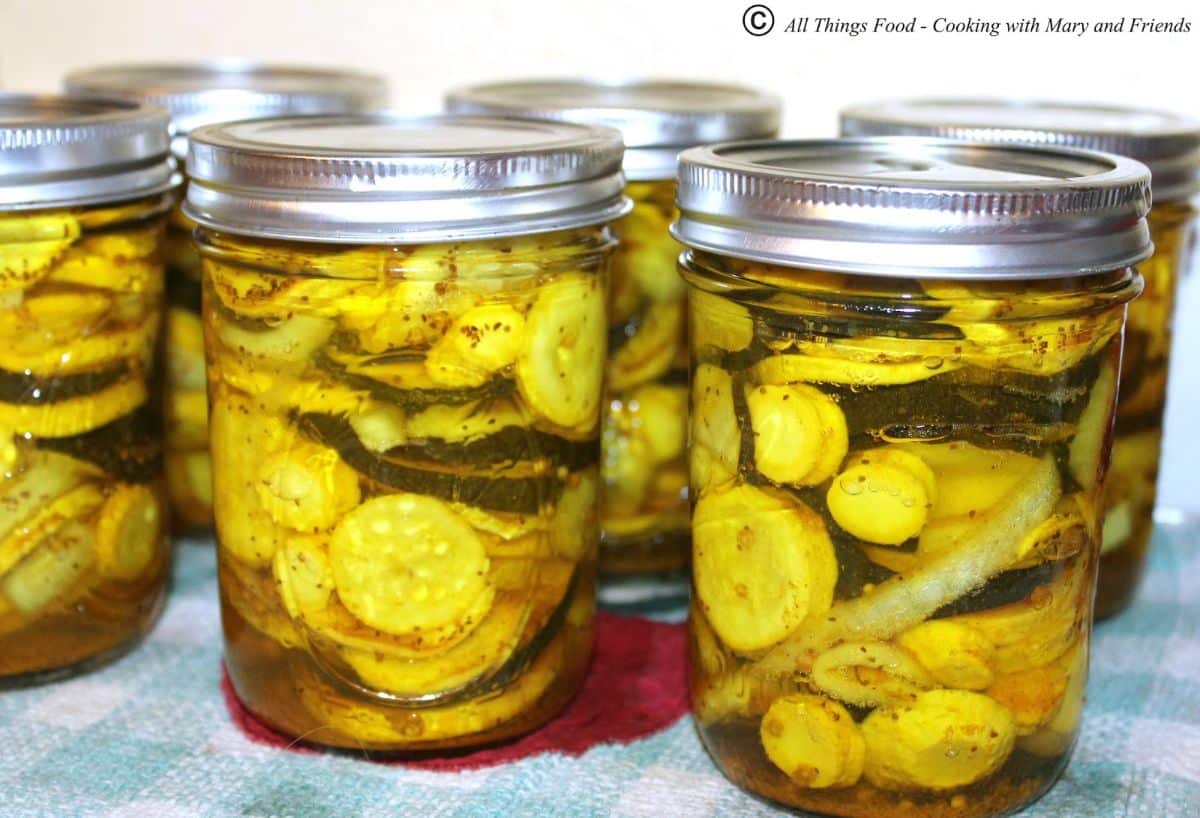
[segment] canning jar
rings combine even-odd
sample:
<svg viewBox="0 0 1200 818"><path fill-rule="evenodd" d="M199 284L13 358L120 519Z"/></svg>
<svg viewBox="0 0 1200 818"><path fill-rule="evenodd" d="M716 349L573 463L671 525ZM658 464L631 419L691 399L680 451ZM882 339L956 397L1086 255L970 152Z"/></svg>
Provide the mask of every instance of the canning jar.
<svg viewBox="0 0 1200 818"><path fill-rule="evenodd" d="M1065 766L1079 725L1086 672L1102 496L1127 303L1142 286L1131 264L1148 255L1148 173L1140 163L1107 154L923 140L894 139L732 144L688 151L681 155L677 236L689 249L680 263L689 285L692 336L690 468L694 503L690 689L700 737L732 781L774 801L824 814L863 817L1008 814L1045 792Z"/></svg>
<svg viewBox="0 0 1200 818"><path fill-rule="evenodd" d="M1096 618L1109 617L1126 607L1134 596L1144 570L1153 527L1175 301L1181 275L1189 269L1197 220L1195 198L1200 188L1200 122L1164 112L1108 106L1026 101L917 99L854 106L842 112L842 131L848 135L921 135L1004 143L1022 142L1059 145L1106 151L1129 156L1150 166L1154 201L1148 217L1155 253L1138 267L1145 281L1143 294L1129 306L1112 459L1104 502L1103 544L1095 609Z"/></svg>
<svg viewBox="0 0 1200 818"><path fill-rule="evenodd" d="M482 118L357 116L265 120L203 127L190 135L187 215L200 225L218 558L227 665L237 695L256 716L287 734L326 745L411 751L478 745L530 730L555 714L577 689L589 656L596 565L600 416L605 349L604 294L612 239L606 224L624 213L620 134L609 129Z"/></svg>
<svg viewBox="0 0 1200 818"><path fill-rule="evenodd" d="M677 154L683 149L710 142L773 137L778 129L780 102L775 96L744 87L714 83L644 80L614 84L585 80L534 80L492 83L454 90L446 97L451 111L607 125L621 130L626 147L624 165L633 210L614 226L619 243L613 257L608 307L609 353L606 376L608 391L603 430L603 474L601 570L614 573L668 571L685 567L690 552L686 464L687 342L685 287L675 268L681 248L669 235L669 224L678 216L674 204Z"/></svg>
<svg viewBox="0 0 1200 818"><path fill-rule="evenodd" d="M146 63L91 67L70 72L63 83L70 94L118 97L167 108L171 118L173 153L182 165L186 156L186 136L192 129L204 124L283 115L352 113L380 106L386 98L386 84L381 77L337 69L263 64L222 60L191 63ZM212 525L211 460L208 451L207 409L200 310L200 262L190 238L195 225L176 206L169 215L165 248L167 269L165 339L166 360L164 390L166 480L174 527L179 530L206 528Z"/></svg>
<svg viewBox="0 0 1200 818"><path fill-rule="evenodd" d="M159 380L156 351L163 306L162 239L174 182L165 112L130 103L0 94L0 685L24 684L84 670L125 650L150 628L162 606L169 563L161 480L161 426L155 389Z"/></svg>

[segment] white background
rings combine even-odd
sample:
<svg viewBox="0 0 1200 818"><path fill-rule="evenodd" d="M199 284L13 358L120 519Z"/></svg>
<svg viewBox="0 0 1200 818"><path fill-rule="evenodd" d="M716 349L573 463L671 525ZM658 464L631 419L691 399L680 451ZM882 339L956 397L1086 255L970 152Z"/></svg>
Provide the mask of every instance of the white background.
<svg viewBox="0 0 1200 818"><path fill-rule="evenodd" d="M1001 0L989 3L918 0L861 2L824 0L764 0L777 17L774 32L756 39L742 29L742 13L752 0L709 0L702 2L527 0L493 3L458 0L309 0L0 0L0 86L9 89L54 91L66 70L88 64L137 60L238 57L355 67L378 71L389 77L394 107L415 111L438 109L443 90L454 84L506 77L542 75L646 75L737 80L771 89L784 98L786 136L832 136L839 106L864 99L931 94L1037 96L1171 108L1200 117L1200 4L1159 0L1112 2ZM788 18L821 16L871 20L880 15L932 24L935 18L1007 20L1029 15L1091 21L1136 16L1166 20L1191 17L1191 34L1009 35L915 33L910 35L787 34ZM1200 307L1200 281L1193 275L1180 314L1161 502L1200 510L1200 492L1188 467L1199 459L1200 329L1193 319Z"/></svg>

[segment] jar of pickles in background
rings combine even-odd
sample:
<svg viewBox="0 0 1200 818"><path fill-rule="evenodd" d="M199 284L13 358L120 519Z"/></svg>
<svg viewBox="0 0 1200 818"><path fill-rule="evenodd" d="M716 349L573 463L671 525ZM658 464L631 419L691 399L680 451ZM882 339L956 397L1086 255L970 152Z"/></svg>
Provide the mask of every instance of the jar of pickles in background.
<svg viewBox="0 0 1200 818"><path fill-rule="evenodd" d="M1181 275L1190 267L1196 221L1195 197L1200 188L1200 122L1163 112L1106 106L1045 102L917 99L854 106L842 111L842 131L847 135L916 135L1006 143L1032 143L1079 147L1130 156L1150 166L1154 202L1148 217L1155 255L1138 266L1146 284L1142 295L1129 306L1119 392L1115 437L1104 505L1103 543L1095 611L1097 618L1109 617L1127 606L1134 596L1144 570L1151 539L1162 438L1173 315Z"/></svg>
<svg viewBox="0 0 1200 818"><path fill-rule="evenodd" d="M1010 813L1044 793L1065 767L1078 730L1086 674L1104 475L1108 459L1126 305L1142 285L1131 265L1149 255L1147 169L1136 161L1101 153L904 139L734 144L686 151L681 157L677 236L689 249L680 264L689 284L691 333L691 483L694 499L690 693L701 737L722 771L735 783L782 804L839 816L996 816Z"/></svg>
<svg viewBox="0 0 1200 818"><path fill-rule="evenodd" d="M284 115L352 113L378 107L386 101L386 82L375 75L323 68L273 65L230 60L192 63L152 63L91 67L70 72L63 83L68 93L123 98L167 108L171 118L173 152L181 164L186 158L186 136L192 129L205 124ZM167 293L165 395L166 446L165 465L174 528L182 530L212 525L211 462L209 452L200 305L199 259L190 237L195 226L177 207L171 211L166 235Z"/></svg>
<svg viewBox="0 0 1200 818"><path fill-rule="evenodd" d="M606 225L629 210L622 192L620 135L611 129L482 118L359 116L278 119L209 126L191 132L186 214L200 225L218 559L228 669L237 694L252 712L277 729L310 742L360 749L425 750L484 744L530 730L554 715L573 696L588 662L595 588L607 260L615 243Z"/></svg>
<svg viewBox="0 0 1200 818"><path fill-rule="evenodd" d="M165 217L175 182L165 111L124 102L0 94L0 685L25 684L85 669L127 648L151 627L162 606L169 563L164 527L157 349L163 305L162 243Z"/></svg>
<svg viewBox="0 0 1200 818"><path fill-rule="evenodd" d="M677 154L683 149L710 142L773 137L779 125L780 103L777 97L745 87L716 83L645 80L614 84L585 80L533 80L492 83L453 90L446 96L450 111L603 125L620 129L626 146L624 168L634 209L614 227L620 242L613 258L609 303L608 393L603 434L603 497L601 570L616 573L664 571L685 567L689 552L686 445L686 320L685 287L675 268L681 248L669 235L668 226L677 216L674 203Z"/></svg>

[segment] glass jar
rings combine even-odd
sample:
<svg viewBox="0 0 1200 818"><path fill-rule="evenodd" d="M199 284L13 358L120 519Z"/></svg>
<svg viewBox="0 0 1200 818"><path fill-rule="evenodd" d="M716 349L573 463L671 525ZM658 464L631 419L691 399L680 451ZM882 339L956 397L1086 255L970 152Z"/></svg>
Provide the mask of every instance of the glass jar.
<svg viewBox="0 0 1200 818"><path fill-rule="evenodd" d="M117 655L150 629L162 606L169 565L161 475L161 426L155 389L159 379L156 352L163 307L162 238L173 181L164 113L128 103L0 94L0 686L20 685L78 672Z"/></svg>
<svg viewBox="0 0 1200 818"><path fill-rule="evenodd" d="M1139 267L1145 282L1143 294L1129 306L1112 457L1104 502L1103 542L1094 615L1100 620L1123 610L1133 599L1145 567L1153 526L1175 300L1181 275L1187 270L1188 237L1197 223L1193 197L1200 191L1200 121L1162 112L1080 104L993 100L896 100L851 107L842 112L842 132L847 135L922 135L1005 143L1055 144L1119 153L1147 163L1153 178L1153 204L1148 219L1156 253Z"/></svg>
<svg viewBox="0 0 1200 818"><path fill-rule="evenodd" d="M743 87L711 83L641 80L615 84L584 80L535 80L493 83L454 90L446 97L450 111L610 125L622 131L626 147L624 166L634 210L614 226L620 244L614 253L609 298L609 354L606 376L608 394L603 430L603 475L601 570L612 574L676 570L687 566L690 549L686 461L687 347L685 287L675 268L681 248L669 235L668 226L678 216L674 204L677 153L682 149L707 142L774 137L778 127L780 104L775 96Z"/></svg>
<svg viewBox="0 0 1200 818"><path fill-rule="evenodd" d="M227 666L238 696L256 716L289 735L330 746L412 751L481 745L530 730L556 714L578 689L589 655L595 582L607 261L614 243L606 225L628 209L622 191L620 135L607 129L475 118L362 116L249 121L193 131L189 159L192 177L185 212L200 224L217 538Z"/></svg>
<svg viewBox="0 0 1200 818"><path fill-rule="evenodd" d="M677 236L690 248L680 263L689 285L692 337L690 461L693 498L693 603L690 619L691 695L700 736L725 775L745 789L792 807L839 816L999 816L1018 809L1048 789L1067 764L1083 704L1105 467L1108 457L1126 305L1142 285L1129 265L1148 254L1148 176L1144 165L1105 154L895 139L734 144L682 153Z"/></svg>
<svg viewBox="0 0 1200 818"><path fill-rule="evenodd" d="M63 82L68 93L90 96L118 97L166 108L171 116L174 155L182 164L186 155L186 135L192 128L211 123L284 115L352 113L382 106L386 98L386 84L382 77L337 69L272 65L240 61L220 60L194 63L152 63L91 67L70 72ZM191 241L194 225L176 206L168 220L165 253L167 271L166 360L163 407L166 425L165 452L166 480L174 527L182 531L212 525L212 483L200 309L200 261Z"/></svg>

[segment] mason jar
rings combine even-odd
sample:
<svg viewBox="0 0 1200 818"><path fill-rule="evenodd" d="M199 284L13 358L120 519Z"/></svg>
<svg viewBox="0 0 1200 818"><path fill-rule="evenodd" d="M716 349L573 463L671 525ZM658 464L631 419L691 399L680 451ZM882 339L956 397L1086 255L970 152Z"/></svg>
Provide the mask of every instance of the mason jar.
<svg viewBox="0 0 1200 818"><path fill-rule="evenodd" d="M165 108L170 113L173 151L181 165L186 157L187 133L203 124L286 115L351 113L381 106L386 99L386 84L382 77L338 69L263 64L229 60L188 63L144 63L91 67L70 72L63 83L70 94L124 98ZM200 261L190 238L195 225L176 206L169 215L166 234L167 302L165 329L166 364L164 381L165 447L166 480L174 527L179 530L210 528L212 521L211 460L208 451L208 429L200 307Z"/></svg>
<svg viewBox="0 0 1200 818"><path fill-rule="evenodd" d="M1148 171L1134 160L1100 153L903 138L730 144L682 153L676 237L689 248L680 263L689 287L692 334L690 461L693 496L693 603L690 617L692 702L700 735L717 764L734 783L774 801L822 814L846 816L999 816L1018 809L1046 791L1068 763L1083 704L1103 492L1127 303L1142 287L1132 264L1148 256Z"/></svg>
<svg viewBox="0 0 1200 818"><path fill-rule="evenodd" d="M686 567L689 550L686 452L687 342L685 287L675 268L681 248L667 231L677 214L674 203L677 154L683 149L708 142L775 137L781 105L777 97L746 87L716 83L649 80L609 83L587 80L533 80L484 84L452 90L447 97L448 108L454 112L569 121L614 127L622 132L626 146L624 168L634 209L614 226L619 243L613 257L609 301L609 354L606 376L608 390L603 427L603 476L601 570L613 573L668 571Z"/></svg>
<svg viewBox="0 0 1200 818"><path fill-rule="evenodd" d="M606 224L625 213L619 132L601 128L468 117L401 118L383 114L262 120L203 127L190 133L187 216L199 224L219 572L228 671L240 700L260 719L286 734L325 745L410 751L480 745L530 730L553 716L575 693L588 662L595 583L607 260L615 243Z"/></svg>
<svg viewBox="0 0 1200 818"><path fill-rule="evenodd" d="M1138 266L1145 283L1143 294L1129 306L1114 440L1105 496L1102 549L1095 613L1100 620L1119 612L1132 601L1144 571L1153 528L1175 302L1181 275L1190 268L1197 220L1196 194L1200 191L1200 121L1158 111L1108 106L1044 102L928 99L896 101L850 107L842 112L842 131L847 135L922 135L1003 143L1024 142L1078 147L1127 155L1150 166L1153 182L1153 203L1148 218L1155 254Z"/></svg>
<svg viewBox="0 0 1200 818"><path fill-rule="evenodd" d="M175 182L169 151L166 114L158 109L118 101L0 94L0 686L20 685L78 672L116 656L149 630L162 607L169 564L163 500L157 350L163 306L162 246L165 216Z"/></svg>

